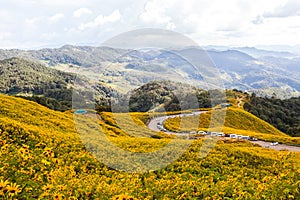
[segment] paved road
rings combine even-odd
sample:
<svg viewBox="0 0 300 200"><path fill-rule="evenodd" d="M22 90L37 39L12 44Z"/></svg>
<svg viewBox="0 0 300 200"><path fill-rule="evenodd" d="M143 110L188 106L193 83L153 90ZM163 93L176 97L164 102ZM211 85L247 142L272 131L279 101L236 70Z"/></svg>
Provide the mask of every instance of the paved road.
<svg viewBox="0 0 300 200"><path fill-rule="evenodd" d="M179 117L190 116L201 115L199 114L203 113L207 111L197 111L199 112L195 112L186 114L181 114L175 115L165 116L154 118L151 120L147 126L148 126L148 128L154 131L161 131L158 127L159 125L163 125L164 121L169 118ZM169 134L182 135L180 136L187 135L189 134L179 133L171 132L166 130L167 131L163 131L166 133Z"/></svg>
<svg viewBox="0 0 300 200"><path fill-rule="evenodd" d="M169 118L179 117L188 116L192 116L199 115L202 113L207 112L205 111L198 111L200 112L195 112L187 114L181 114L175 115L165 116L154 118L152 119L148 125L148 128L154 131L161 131L158 127L159 125L163 125L164 121ZM249 141L255 144L257 144L263 147L272 149L277 150L286 150L296 152L300 152L300 147L287 145L283 144L279 144L274 146L272 146L270 142L260 141ZM186 133L178 133L167 131L163 131L168 134L172 134L180 136L187 136L190 134Z"/></svg>

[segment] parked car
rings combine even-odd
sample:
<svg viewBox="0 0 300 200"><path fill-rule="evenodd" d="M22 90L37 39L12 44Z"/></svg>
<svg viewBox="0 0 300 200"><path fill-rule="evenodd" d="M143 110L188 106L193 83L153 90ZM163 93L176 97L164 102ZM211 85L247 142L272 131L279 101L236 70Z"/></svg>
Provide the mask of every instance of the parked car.
<svg viewBox="0 0 300 200"><path fill-rule="evenodd" d="M237 135L236 138L238 139L240 139L244 136L242 135Z"/></svg>
<svg viewBox="0 0 300 200"><path fill-rule="evenodd" d="M204 131L198 131L198 134L202 134L205 135L208 134Z"/></svg>
<svg viewBox="0 0 300 200"><path fill-rule="evenodd" d="M235 139L237 138L237 135L235 134L230 134L229 137Z"/></svg>
<svg viewBox="0 0 300 200"><path fill-rule="evenodd" d="M226 135L224 133L220 132L216 134L218 135L216 136L223 137Z"/></svg>
<svg viewBox="0 0 300 200"><path fill-rule="evenodd" d="M249 136L243 136L241 137L240 138L240 139L247 140L251 139L250 138Z"/></svg>
<svg viewBox="0 0 300 200"><path fill-rule="evenodd" d="M273 142L269 145L274 146L275 146L279 144L278 142Z"/></svg>
<svg viewBox="0 0 300 200"><path fill-rule="evenodd" d="M211 136L217 136L219 134L216 132L211 132Z"/></svg>

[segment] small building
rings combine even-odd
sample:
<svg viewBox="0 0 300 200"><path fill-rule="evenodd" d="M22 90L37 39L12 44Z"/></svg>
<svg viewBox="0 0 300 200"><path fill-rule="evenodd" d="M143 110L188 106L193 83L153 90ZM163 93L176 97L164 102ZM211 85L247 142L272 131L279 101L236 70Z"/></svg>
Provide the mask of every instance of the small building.
<svg viewBox="0 0 300 200"><path fill-rule="evenodd" d="M73 113L76 114L86 114L87 112L87 110L83 109L78 109Z"/></svg>
<svg viewBox="0 0 300 200"><path fill-rule="evenodd" d="M222 103L221 106L221 108L231 107L233 105L229 103Z"/></svg>

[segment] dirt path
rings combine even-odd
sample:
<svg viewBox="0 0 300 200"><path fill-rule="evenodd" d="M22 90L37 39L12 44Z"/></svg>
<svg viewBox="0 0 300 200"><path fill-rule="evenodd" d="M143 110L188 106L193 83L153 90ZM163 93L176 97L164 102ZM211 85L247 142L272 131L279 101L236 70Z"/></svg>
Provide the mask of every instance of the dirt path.
<svg viewBox="0 0 300 200"><path fill-rule="evenodd" d="M238 100L238 104L237 105L239 109L241 107L242 99L244 98L240 97L236 100Z"/></svg>

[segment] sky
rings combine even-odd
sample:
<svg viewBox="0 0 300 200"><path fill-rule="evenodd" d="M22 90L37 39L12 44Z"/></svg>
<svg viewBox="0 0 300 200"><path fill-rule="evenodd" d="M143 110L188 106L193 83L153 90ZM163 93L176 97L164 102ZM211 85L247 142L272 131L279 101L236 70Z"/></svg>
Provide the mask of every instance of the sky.
<svg viewBox="0 0 300 200"><path fill-rule="evenodd" d="M125 0L54 0L0 0L0 48L5 49L15 48L28 49L35 49L49 47L59 47L66 44L99 46L105 41L121 33L142 28L158 28L171 30L187 36L201 45L247 46L272 45L300 45L300 0L294 0Z"/></svg>

